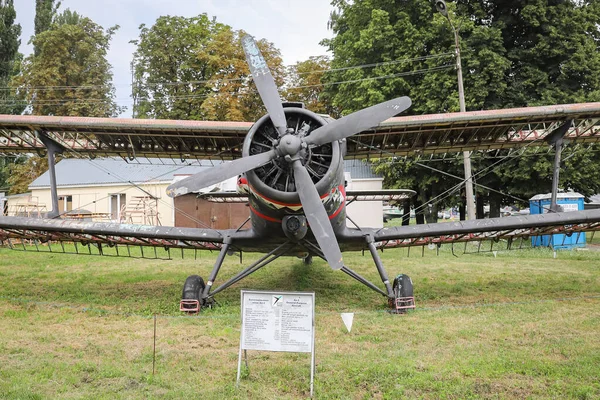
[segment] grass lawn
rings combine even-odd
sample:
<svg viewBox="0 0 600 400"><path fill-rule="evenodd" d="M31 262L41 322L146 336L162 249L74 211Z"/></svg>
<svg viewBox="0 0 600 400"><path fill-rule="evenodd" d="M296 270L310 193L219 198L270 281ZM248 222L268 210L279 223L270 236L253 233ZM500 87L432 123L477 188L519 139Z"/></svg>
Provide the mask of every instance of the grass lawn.
<svg viewBox="0 0 600 400"><path fill-rule="evenodd" d="M34 253L0 249L0 398L14 399L79 398L209 398L245 398L268 399L309 397L309 354L248 352L250 369L237 390L235 384L240 328L239 288L308 291L316 292L316 398L423 398L427 399L450 398L557 398L600 399L600 251L561 251L555 259L552 251L541 249L453 256L447 247L440 252L418 248L407 255L407 249L387 250L381 255L390 275L406 272L414 281L417 309L404 317L385 313L386 300L342 273L331 271L320 259L308 267L296 258L282 258L217 296L220 306L196 316L182 316L177 312L182 283L189 274L208 276L217 253L201 252L194 258L165 261ZM377 284L378 274L368 254L345 253L345 263ZM218 282L242 268L237 257L227 257ZM346 333L339 312L356 312L352 333ZM153 315L157 313L156 372L153 377ZM245 253L245 265L259 256Z"/></svg>

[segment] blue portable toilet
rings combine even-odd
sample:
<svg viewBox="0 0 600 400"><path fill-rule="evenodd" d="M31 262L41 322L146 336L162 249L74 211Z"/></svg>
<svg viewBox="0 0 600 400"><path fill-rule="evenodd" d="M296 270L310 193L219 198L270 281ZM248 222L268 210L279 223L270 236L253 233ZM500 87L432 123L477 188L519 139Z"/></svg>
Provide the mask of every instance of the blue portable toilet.
<svg viewBox="0 0 600 400"><path fill-rule="evenodd" d="M543 235L531 238L533 247L543 246L546 247L551 247L555 249L571 249L577 247L585 247L586 243L586 236L585 232L577 232L570 235L563 234ZM557 193L557 204L561 206L565 212L584 210L584 196L578 193L572 192L564 192L562 193ZM551 193L546 194L540 194L535 196L530 199L530 214L540 214L547 213L551 204Z"/></svg>

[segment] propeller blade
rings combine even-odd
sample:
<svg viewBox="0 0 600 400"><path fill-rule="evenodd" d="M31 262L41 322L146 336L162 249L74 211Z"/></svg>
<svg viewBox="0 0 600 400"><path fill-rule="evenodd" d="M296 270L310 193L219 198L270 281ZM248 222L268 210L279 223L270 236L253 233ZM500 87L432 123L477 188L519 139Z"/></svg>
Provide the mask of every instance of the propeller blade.
<svg viewBox="0 0 600 400"><path fill-rule="evenodd" d="M361 110L348 115L318 128L312 132L303 140L310 145L321 145L343 139L375 126L384 121L402 112L411 106L411 102L410 98L405 96L381 103Z"/></svg>
<svg viewBox="0 0 600 400"><path fill-rule="evenodd" d="M341 251L327 213L314 184L307 170L302 164L300 160L294 160L293 166L296 189L299 195L302 206L312 231L328 263L332 269L336 270L340 269L344 266Z"/></svg>
<svg viewBox="0 0 600 400"><path fill-rule="evenodd" d="M278 132L280 137L286 134L286 119L281 101L276 84L265 60L252 36L247 35L242 38L242 44L252 76L261 98L274 125Z"/></svg>
<svg viewBox="0 0 600 400"><path fill-rule="evenodd" d="M277 153L275 149L266 152L246 157L240 158L228 163L223 163L219 165L181 180L170 185L167 189L167 195L170 197L175 197L199 190L206 187L223 181L227 179L264 165L276 157Z"/></svg>

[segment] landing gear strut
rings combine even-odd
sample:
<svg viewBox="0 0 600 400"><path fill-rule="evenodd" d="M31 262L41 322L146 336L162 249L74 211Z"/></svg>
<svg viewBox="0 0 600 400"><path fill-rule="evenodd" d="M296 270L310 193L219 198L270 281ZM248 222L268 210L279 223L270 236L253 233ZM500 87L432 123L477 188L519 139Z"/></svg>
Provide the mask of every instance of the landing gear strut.
<svg viewBox="0 0 600 400"><path fill-rule="evenodd" d="M212 289L214 283L229 249L231 244L231 239L227 236L224 240L222 248L206 283L199 276L195 275L189 276L184 285L180 307L181 311L192 313L200 311L200 309L211 306L214 301L214 295L229 287L283 255L290 250L290 241L287 241L279 246L216 288Z"/></svg>
<svg viewBox="0 0 600 400"><path fill-rule="evenodd" d="M294 241L290 240L278 246L273 250L216 288L212 289L214 283L231 244L231 239L228 237L224 239L222 248L206 283L199 275L193 275L187 278L183 288L180 310L184 312L193 313L198 312L203 308L211 306L214 301L214 295L236 283L256 271L293 249ZM384 268L372 236L368 235L365 239L382 281L385 286L385 291L366 279L356 272L345 266L339 270L387 298L392 313L402 314L415 307L412 282L409 276L403 274L399 275L390 283L387 273ZM312 261L312 256L315 255L325 260L325 256L319 247L305 238L295 243L302 245L308 252L308 256L302 260L306 263Z"/></svg>
<svg viewBox="0 0 600 400"><path fill-rule="evenodd" d="M415 309L412 283L411 279L406 275L402 274L395 278L392 285L390 282L387 274L375 245L374 238L368 234L365 238L374 262L376 266L382 281L385 286L386 291L382 290L374 284L366 279L356 272L345 266L339 270L366 286L386 297L387 297L391 313L401 314L406 313L407 309ZM308 241L302 241L301 244L310 252L325 260L324 256L320 249L315 245Z"/></svg>
<svg viewBox="0 0 600 400"><path fill-rule="evenodd" d="M394 280L391 286L386 272L383 266L381 259L374 243L374 239L371 235L367 235L366 238L369 249L373 259L376 265L382 281L386 287L388 300L388 304L392 313L401 314L406 313L408 309L415 309L412 281L409 276L402 274L397 276Z"/></svg>

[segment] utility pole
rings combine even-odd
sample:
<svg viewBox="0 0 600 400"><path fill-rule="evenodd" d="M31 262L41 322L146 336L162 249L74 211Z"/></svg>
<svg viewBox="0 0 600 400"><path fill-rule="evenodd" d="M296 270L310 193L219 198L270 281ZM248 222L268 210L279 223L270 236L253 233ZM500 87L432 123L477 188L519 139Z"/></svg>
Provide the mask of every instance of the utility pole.
<svg viewBox="0 0 600 400"><path fill-rule="evenodd" d="M461 60L460 51L460 44L459 29L455 27L451 20L447 11L447 7L445 1L441 0L437 0L435 4L437 9L448 21L453 31L455 40L455 45L456 65L458 81L458 88L460 112L466 112L466 108L464 96L464 91ZM468 220L476 220L476 212L473 185L471 163L471 152L467 151L463 151L465 183L466 204Z"/></svg>
<svg viewBox="0 0 600 400"><path fill-rule="evenodd" d="M131 95L133 100L132 111L132 118L136 118L137 102L136 84L134 72L134 63L132 60L130 64L131 74L131 88L132 92Z"/></svg>

